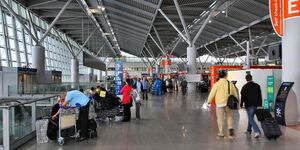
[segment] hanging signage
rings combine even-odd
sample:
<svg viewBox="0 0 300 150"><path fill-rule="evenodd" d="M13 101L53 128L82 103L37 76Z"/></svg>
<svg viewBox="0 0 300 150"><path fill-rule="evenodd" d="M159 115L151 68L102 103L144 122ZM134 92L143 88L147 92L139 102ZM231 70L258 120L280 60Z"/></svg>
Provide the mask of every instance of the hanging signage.
<svg viewBox="0 0 300 150"><path fill-rule="evenodd" d="M283 26L284 19L294 18L296 17L300 17L300 0L269 0L269 6L270 16L272 24L273 27L278 36L282 37L284 35L284 31Z"/></svg>
<svg viewBox="0 0 300 150"><path fill-rule="evenodd" d="M278 36L282 37L283 35L283 14L282 9L283 11L283 5L282 0L269 0L269 6L270 16L272 24L274 30L277 34Z"/></svg>
<svg viewBox="0 0 300 150"><path fill-rule="evenodd" d="M284 19L292 18L296 17L300 17L300 0L284 0Z"/></svg>
<svg viewBox="0 0 300 150"><path fill-rule="evenodd" d="M166 66L170 66L171 64L171 60L167 59L168 60L162 60L162 67L165 68Z"/></svg>
<svg viewBox="0 0 300 150"><path fill-rule="evenodd" d="M123 87L123 62L116 62L115 65L115 94L118 95L123 95L120 92L120 91Z"/></svg>

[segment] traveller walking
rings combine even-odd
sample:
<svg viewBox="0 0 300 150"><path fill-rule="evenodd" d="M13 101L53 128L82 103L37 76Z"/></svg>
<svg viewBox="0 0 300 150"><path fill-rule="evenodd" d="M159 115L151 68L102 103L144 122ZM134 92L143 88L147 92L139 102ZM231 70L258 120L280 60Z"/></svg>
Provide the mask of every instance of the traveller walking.
<svg viewBox="0 0 300 150"><path fill-rule="evenodd" d="M141 78L138 78L138 79L135 85L136 87L136 89L140 96L142 96L143 88L142 81L141 83Z"/></svg>
<svg viewBox="0 0 300 150"><path fill-rule="evenodd" d="M142 94L143 100L148 100L148 93L149 87L149 83L146 77L145 76L142 82L142 85L143 89Z"/></svg>
<svg viewBox="0 0 300 150"><path fill-rule="evenodd" d="M140 119L140 110L141 102L141 98L137 90L135 85L133 85L133 89L131 93L132 98L135 103L136 107L136 119Z"/></svg>
<svg viewBox="0 0 300 150"><path fill-rule="evenodd" d="M245 76L247 83L242 87L241 94L241 102L240 107L243 108L244 103L247 112L248 118L248 125L247 129L245 133L247 134L251 134L253 127L253 129L255 133L254 137L257 138L259 138L261 134L261 132L256 123L254 119L254 115L257 108L258 107L262 106L262 97L261 90L260 86L256 83L252 81L252 76L249 74Z"/></svg>
<svg viewBox="0 0 300 150"><path fill-rule="evenodd" d="M157 80L155 82L156 95L162 95L162 82L158 77Z"/></svg>
<svg viewBox="0 0 300 150"><path fill-rule="evenodd" d="M123 95L122 102L123 105L124 119L121 121L125 122L129 122L131 118L131 115L130 108L132 104L130 95L132 88L130 85L129 80L126 80L126 82L125 86L121 89L120 93L124 94Z"/></svg>
<svg viewBox="0 0 300 150"><path fill-rule="evenodd" d="M233 84L226 79L227 78L227 74L225 71L221 71L219 74L219 81L215 83L209 95L207 103L209 104L212 102L213 98L215 98L216 106L216 110L217 122L219 130L219 132L217 135L220 137L224 137L224 123L226 117L227 123L227 127L229 131L229 136L234 136L234 131L232 114L231 110L228 106L227 108L228 97L231 95L235 96L237 99L237 92ZM228 87L230 87L230 92L228 88ZM225 115L225 119L224 117Z"/></svg>
<svg viewBox="0 0 300 150"><path fill-rule="evenodd" d="M185 95L187 90L187 84L188 84L186 79L184 77L181 82L181 88L183 95Z"/></svg>

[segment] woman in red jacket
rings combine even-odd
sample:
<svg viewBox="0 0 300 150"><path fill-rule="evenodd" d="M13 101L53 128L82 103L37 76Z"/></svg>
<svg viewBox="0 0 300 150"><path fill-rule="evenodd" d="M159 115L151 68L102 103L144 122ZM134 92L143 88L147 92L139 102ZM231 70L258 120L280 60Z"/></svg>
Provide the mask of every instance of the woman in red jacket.
<svg viewBox="0 0 300 150"><path fill-rule="evenodd" d="M123 97L122 101L123 107L124 117L123 122L129 122L131 117L131 113L130 109L131 105L131 97L130 95L132 88L130 85L128 80L127 79L125 86L121 89L120 93L124 94L123 95Z"/></svg>

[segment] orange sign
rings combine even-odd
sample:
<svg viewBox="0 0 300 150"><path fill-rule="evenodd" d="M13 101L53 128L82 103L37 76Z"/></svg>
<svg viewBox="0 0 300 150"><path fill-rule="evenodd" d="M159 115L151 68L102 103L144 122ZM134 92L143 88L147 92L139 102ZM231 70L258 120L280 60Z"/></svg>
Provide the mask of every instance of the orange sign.
<svg viewBox="0 0 300 150"><path fill-rule="evenodd" d="M172 65L171 64L171 60L162 60L162 65L163 67L168 66Z"/></svg>
<svg viewBox="0 0 300 150"><path fill-rule="evenodd" d="M286 19L296 17L300 17L300 0L284 0L284 19Z"/></svg>
<svg viewBox="0 0 300 150"><path fill-rule="evenodd" d="M283 35L283 5L282 0L269 0L269 6L270 16L273 28L274 29L278 36L282 37ZM286 0L285 0L283 1L288 1Z"/></svg>

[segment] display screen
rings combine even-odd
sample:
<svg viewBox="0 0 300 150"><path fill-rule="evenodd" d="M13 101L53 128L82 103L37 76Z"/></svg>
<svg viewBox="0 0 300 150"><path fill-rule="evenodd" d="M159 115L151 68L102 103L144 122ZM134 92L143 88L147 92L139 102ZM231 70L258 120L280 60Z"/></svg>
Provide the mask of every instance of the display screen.
<svg viewBox="0 0 300 150"><path fill-rule="evenodd" d="M289 92L291 87L292 87L293 83L294 82L286 82L282 83L282 84L278 92L278 94L277 99L284 100L287 98Z"/></svg>

